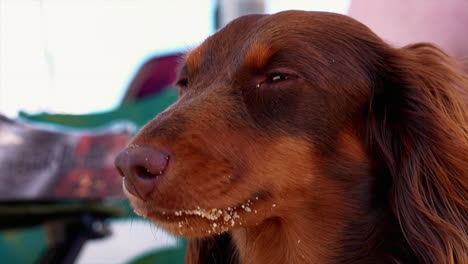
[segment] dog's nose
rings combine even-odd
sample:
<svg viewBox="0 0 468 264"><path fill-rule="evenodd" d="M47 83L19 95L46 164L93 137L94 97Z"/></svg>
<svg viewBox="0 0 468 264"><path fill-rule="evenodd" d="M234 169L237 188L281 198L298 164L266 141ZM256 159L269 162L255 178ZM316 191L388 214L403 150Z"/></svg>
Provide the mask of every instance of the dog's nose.
<svg viewBox="0 0 468 264"><path fill-rule="evenodd" d="M115 165L121 175L124 179L124 184L127 191L143 200L146 200L153 190L160 177L163 175L167 167L169 160L169 154L161 150L152 147L134 146L129 146L120 153L118 155L115 160Z"/></svg>

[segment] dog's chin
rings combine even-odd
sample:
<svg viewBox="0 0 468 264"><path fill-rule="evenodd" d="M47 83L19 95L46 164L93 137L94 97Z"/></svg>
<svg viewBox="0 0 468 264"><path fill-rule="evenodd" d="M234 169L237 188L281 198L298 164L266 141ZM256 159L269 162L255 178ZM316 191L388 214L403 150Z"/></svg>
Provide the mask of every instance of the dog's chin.
<svg viewBox="0 0 468 264"><path fill-rule="evenodd" d="M271 216L277 207L277 204L256 196L233 207L217 208L212 208L176 209L160 208L153 204L141 200L126 191L126 193L130 200L136 214L148 219L167 231L176 235L186 237L203 237L222 234L239 227L246 227L258 225L265 219Z"/></svg>

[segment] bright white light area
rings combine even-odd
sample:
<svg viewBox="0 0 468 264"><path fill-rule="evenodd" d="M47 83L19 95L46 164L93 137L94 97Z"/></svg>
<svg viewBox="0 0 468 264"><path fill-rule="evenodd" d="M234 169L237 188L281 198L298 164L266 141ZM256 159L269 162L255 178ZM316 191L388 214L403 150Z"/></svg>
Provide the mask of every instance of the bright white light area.
<svg viewBox="0 0 468 264"><path fill-rule="evenodd" d="M265 8L267 13L275 13L281 11L293 9L301 10L314 11L322 11L338 13L343 14L347 14L351 1L352 0L285 0L271 0L265 1L266 5Z"/></svg>
<svg viewBox="0 0 468 264"><path fill-rule="evenodd" d="M214 0L159 0L99 0L87 1L65 0L1 0L0 5L0 112L14 117L19 109L31 112L42 111L76 113L85 113L110 109L117 105L136 68L152 55L165 53L169 51L182 51L198 44L213 32Z"/></svg>
<svg viewBox="0 0 468 264"><path fill-rule="evenodd" d="M113 221L111 224L112 236L102 239L89 241L85 244L76 261L77 264L97 264L112 263L116 264L123 263L127 263L134 258L139 257L152 251L159 248L172 247L176 245L176 238L150 222L138 219L128 220Z"/></svg>

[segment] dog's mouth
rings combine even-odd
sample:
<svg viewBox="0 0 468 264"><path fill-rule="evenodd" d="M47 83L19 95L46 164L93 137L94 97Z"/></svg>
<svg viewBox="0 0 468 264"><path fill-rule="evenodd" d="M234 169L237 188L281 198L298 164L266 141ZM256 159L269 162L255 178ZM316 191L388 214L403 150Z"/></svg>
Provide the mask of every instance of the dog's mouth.
<svg viewBox="0 0 468 264"><path fill-rule="evenodd" d="M239 207L215 208L207 209L199 208L191 210L154 210L142 216L157 220L156 221L162 225L171 224L176 224L180 229L184 226L193 226L192 223L203 222L209 222L210 228L205 231L209 233L219 233L224 232L237 225L243 225L241 217L242 213L257 213L256 209L251 209L252 203L247 201L246 204ZM136 211L137 215L139 213L137 209Z"/></svg>
<svg viewBox="0 0 468 264"><path fill-rule="evenodd" d="M244 202L234 206L222 208L202 208L198 207L194 209L163 209L155 207L150 208L144 204L133 204L135 213L141 216L152 220L162 227L175 234L186 236L200 236L224 233L238 226L245 226L253 221L249 220L262 218L265 213L265 207L273 209L277 206L275 203L268 202L267 196L263 193L257 193ZM271 205L265 206L266 202Z"/></svg>

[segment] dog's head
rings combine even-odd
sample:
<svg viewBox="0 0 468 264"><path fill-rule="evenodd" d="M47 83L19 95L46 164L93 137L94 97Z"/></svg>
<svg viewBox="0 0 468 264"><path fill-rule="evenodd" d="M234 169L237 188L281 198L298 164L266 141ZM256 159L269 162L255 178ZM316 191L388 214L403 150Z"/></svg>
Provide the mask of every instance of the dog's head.
<svg viewBox="0 0 468 264"><path fill-rule="evenodd" d="M271 219L301 225L301 214L312 219L318 236L330 241L338 241L347 231L352 220L370 214L372 210L387 210L400 224L410 244L420 257L435 261L445 254L457 255L453 248L467 241L457 232L466 219L458 212L466 203L463 198L467 183L467 121L466 106L456 89L466 87L466 77L452 70L449 59L439 50L429 45L414 45L399 49L391 48L361 24L345 16L328 13L290 11L271 15L251 15L237 19L187 54L179 75L180 98L175 104L146 125L117 159L117 166L124 177L125 189L137 213L152 220L169 231L186 237L204 237L243 227L253 227ZM442 253L426 253L433 246L442 248ZM432 243L420 243L427 238Z"/></svg>

